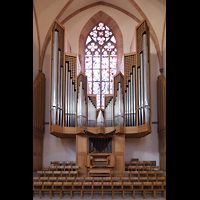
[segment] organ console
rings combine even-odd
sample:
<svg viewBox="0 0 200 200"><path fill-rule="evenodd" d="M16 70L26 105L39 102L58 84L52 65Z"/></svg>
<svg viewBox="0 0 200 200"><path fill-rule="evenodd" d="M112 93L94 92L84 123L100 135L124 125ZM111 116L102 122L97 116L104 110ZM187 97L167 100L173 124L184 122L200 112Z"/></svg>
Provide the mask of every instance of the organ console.
<svg viewBox="0 0 200 200"><path fill-rule="evenodd" d="M124 171L125 147L125 137L134 137L139 138L151 133L151 107L150 72L150 53L149 30L146 20L144 18L136 28L136 52L124 54L124 72L118 71L114 78L114 94L109 94L105 95L104 108L97 109L96 95L87 94L87 76L77 69L77 65L80 65L76 54L66 53L64 47L65 37L65 29L56 19L52 31L51 39L50 94L50 133L58 137L76 137L76 162L81 168L80 174L84 176L88 174L88 167L94 167L95 156L100 156L104 163L103 167L111 167L112 173L119 175ZM112 158L112 165L108 164L107 158Z"/></svg>

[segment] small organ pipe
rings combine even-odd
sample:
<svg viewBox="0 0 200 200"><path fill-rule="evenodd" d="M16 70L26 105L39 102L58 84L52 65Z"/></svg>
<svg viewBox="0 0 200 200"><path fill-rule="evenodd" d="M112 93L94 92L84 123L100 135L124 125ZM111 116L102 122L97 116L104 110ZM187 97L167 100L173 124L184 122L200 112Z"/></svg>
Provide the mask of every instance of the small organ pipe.
<svg viewBox="0 0 200 200"><path fill-rule="evenodd" d="M56 115L57 99L57 72L58 56L58 31L56 30L54 31L54 35L53 52L52 69L51 86L51 124L56 124Z"/></svg>

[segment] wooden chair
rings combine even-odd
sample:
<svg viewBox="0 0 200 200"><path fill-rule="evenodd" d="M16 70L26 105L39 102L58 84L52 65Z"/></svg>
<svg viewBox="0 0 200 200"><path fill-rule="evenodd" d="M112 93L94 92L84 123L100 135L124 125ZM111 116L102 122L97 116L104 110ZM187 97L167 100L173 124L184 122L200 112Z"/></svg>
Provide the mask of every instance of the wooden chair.
<svg viewBox="0 0 200 200"><path fill-rule="evenodd" d="M61 173L62 177L69 177L69 171L62 171L62 175Z"/></svg>
<svg viewBox="0 0 200 200"><path fill-rule="evenodd" d="M33 195L34 197L34 192L39 192L39 198L41 198L42 182L33 182Z"/></svg>
<svg viewBox="0 0 200 200"><path fill-rule="evenodd" d="M123 185L122 192L123 190L122 195L124 200L124 192L129 191L130 193L131 191L133 196L133 185L132 182L122 182L122 187Z"/></svg>
<svg viewBox="0 0 200 200"><path fill-rule="evenodd" d="M131 162L129 161L125 161L125 171L128 171L128 168L131 164Z"/></svg>
<svg viewBox="0 0 200 200"><path fill-rule="evenodd" d="M84 196L84 192L91 192L91 198L93 198L92 195L92 188L93 182L92 181L90 182L86 181L88 182L83 182L82 187L82 196ZM92 178L94 177L90 177L88 178Z"/></svg>
<svg viewBox="0 0 200 200"><path fill-rule="evenodd" d="M40 181L43 182L48 182L49 177L40 177Z"/></svg>
<svg viewBox="0 0 200 200"><path fill-rule="evenodd" d="M65 166L71 166L70 163L70 161L64 161L63 164Z"/></svg>
<svg viewBox="0 0 200 200"><path fill-rule="evenodd" d="M76 166L76 162L75 161L71 161L70 164L72 166Z"/></svg>
<svg viewBox="0 0 200 200"><path fill-rule="evenodd" d="M94 192L101 192L102 194L102 199L103 197L103 191L102 186L103 188L102 184L102 180L101 182L93 182L92 189L91 193L92 191L92 195L91 195L93 199ZM95 176L94 178L96 178ZM98 176L98 178L99 178L99 177Z"/></svg>
<svg viewBox="0 0 200 200"><path fill-rule="evenodd" d="M71 169L71 171L78 171L79 170L79 166L72 166Z"/></svg>
<svg viewBox="0 0 200 200"><path fill-rule="evenodd" d="M102 191L102 198L103 200L103 195L104 191L107 192L111 192L113 196L112 189L112 182L111 181L105 182L103 180ZM108 177L106 178L111 178L109 177Z"/></svg>
<svg viewBox="0 0 200 200"><path fill-rule="evenodd" d="M139 175L141 176L139 177L147 177L147 171L140 171Z"/></svg>
<svg viewBox="0 0 200 200"><path fill-rule="evenodd" d="M163 183L161 182L153 182L153 188L154 196L154 200L156 197L156 192L162 192L162 197L164 192L163 185Z"/></svg>
<svg viewBox="0 0 200 200"><path fill-rule="evenodd" d="M166 182L166 177L156 177L156 181L159 182Z"/></svg>
<svg viewBox="0 0 200 200"><path fill-rule="evenodd" d="M54 171L53 173L53 177L61 177L61 171Z"/></svg>
<svg viewBox="0 0 200 200"><path fill-rule="evenodd" d="M43 182L42 186L42 190L41 190L43 197L44 195L45 190L46 191L49 192L49 198L51 199L52 186L52 182Z"/></svg>
<svg viewBox="0 0 200 200"><path fill-rule="evenodd" d="M151 166L151 170L155 171L156 169L158 171L159 170L159 166Z"/></svg>
<svg viewBox="0 0 200 200"><path fill-rule="evenodd" d="M130 177L130 182L139 182L139 177Z"/></svg>
<svg viewBox="0 0 200 200"><path fill-rule="evenodd" d="M142 192L142 195L140 196L143 196L143 186L141 182L133 182L133 197L135 200L135 192Z"/></svg>
<svg viewBox="0 0 200 200"><path fill-rule="evenodd" d="M58 166L62 166L64 163L64 161L58 161Z"/></svg>
<svg viewBox="0 0 200 200"><path fill-rule="evenodd" d="M62 184L64 183L60 182L52 182L52 196L54 196L54 192L60 192L60 200L62 197Z"/></svg>
<svg viewBox="0 0 200 200"><path fill-rule="evenodd" d="M154 193L153 187L153 183L151 182L145 182L141 183L143 184L143 197L145 200L145 193L148 192L152 192L152 198L153 196L153 191Z"/></svg>
<svg viewBox="0 0 200 200"><path fill-rule="evenodd" d="M67 177L67 182L75 182L75 177Z"/></svg>
<svg viewBox="0 0 200 200"><path fill-rule="evenodd" d="M57 180L59 182L66 182L66 177L58 177Z"/></svg>
<svg viewBox="0 0 200 200"><path fill-rule="evenodd" d="M130 177L139 177L139 172L137 171L133 171L130 173Z"/></svg>
<svg viewBox="0 0 200 200"><path fill-rule="evenodd" d="M57 177L49 177L49 182L57 182Z"/></svg>
<svg viewBox="0 0 200 200"><path fill-rule="evenodd" d="M37 176L42 177L46 176L45 171L37 171Z"/></svg>
<svg viewBox="0 0 200 200"><path fill-rule="evenodd" d="M156 182L156 177L148 177L148 182Z"/></svg>
<svg viewBox="0 0 200 200"><path fill-rule="evenodd" d="M67 171L71 171L71 166L69 164L68 166L64 166L64 170Z"/></svg>
<svg viewBox="0 0 200 200"><path fill-rule="evenodd" d="M148 177L155 177L156 175L156 171L148 171L147 174Z"/></svg>
<svg viewBox="0 0 200 200"><path fill-rule="evenodd" d="M128 170L132 172L132 171L136 171L137 167L138 166L130 166L129 165Z"/></svg>
<svg viewBox="0 0 200 200"><path fill-rule="evenodd" d="M128 177L121 177L121 182L129 182L130 180L130 178Z"/></svg>
<svg viewBox="0 0 200 200"><path fill-rule="evenodd" d="M163 182L164 195L165 200L166 198L166 182Z"/></svg>
<svg viewBox="0 0 200 200"><path fill-rule="evenodd" d="M155 172L156 176L157 177L164 177L164 171L157 171Z"/></svg>
<svg viewBox="0 0 200 200"><path fill-rule="evenodd" d="M39 182L40 177L33 177L33 182Z"/></svg>
<svg viewBox="0 0 200 200"><path fill-rule="evenodd" d="M71 177L77 177L78 175L78 171L69 171L70 178Z"/></svg>
<svg viewBox="0 0 200 200"><path fill-rule="evenodd" d="M138 161L131 161L130 164L130 166L137 166Z"/></svg>
<svg viewBox="0 0 200 200"><path fill-rule="evenodd" d="M123 186L121 181L119 182L112 182L112 198L114 198L114 192L121 192L122 197L123 195Z"/></svg>
<svg viewBox="0 0 200 200"><path fill-rule="evenodd" d="M64 192L70 192L70 197L72 200L72 184L74 183L70 182L63 182L62 187L62 193L64 197Z"/></svg>
<svg viewBox="0 0 200 200"><path fill-rule="evenodd" d="M53 175L53 171L46 171L46 177L52 177Z"/></svg>
<svg viewBox="0 0 200 200"><path fill-rule="evenodd" d="M93 177L85 177L85 182L93 182Z"/></svg>
<svg viewBox="0 0 200 200"><path fill-rule="evenodd" d="M147 182L148 178L146 177L139 177L139 182Z"/></svg>
<svg viewBox="0 0 200 200"><path fill-rule="evenodd" d="M138 161L137 166L144 166L144 162L142 161Z"/></svg>
<svg viewBox="0 0 200 200"><path fill-rule="evenodd" d="M126 177L130 177L130 171L123 171L123 176Z"/></svg>
<svg viewBox="0 0 200 200"><path fill-rule="evenodd" d="M84 183L80 182L74 182L72 185L72 198L73 196L73 192L81 192L81 199L83 195L82 190L82 184ZM81 178L83 177L78 177Z"/></svg>
<svg viewBox="0 0 200 200"><path fill-rule="evenodd" d="M151 161L144 161L144 165L146 166L150 166L151 165Z"/></svg>
<svg viewBox="0 0 200 200"><path fill-rule="evenodd" d="M49 171L49 167L51 166L42 166L42 170L45 171Z"/></svg>
<svg viewBox="0 0 200 200"><path fill-rule="evenodd" d="M63 165L59 165L58 167L57 165L57 170L60 171L64 171L64 166Z"/></svg>
<svg viewBox="0 0 200 200"><path fill-rule="evenodd" d="M137 171L143 171L144 169L144 167L142 166L137 166Z"/></svg>
<svg viewBox="0 0 200 200"><path fill-rule="evenodd" d="M56 171L56 166L52 165L49 167L50 172L51 171Z"/></svg>

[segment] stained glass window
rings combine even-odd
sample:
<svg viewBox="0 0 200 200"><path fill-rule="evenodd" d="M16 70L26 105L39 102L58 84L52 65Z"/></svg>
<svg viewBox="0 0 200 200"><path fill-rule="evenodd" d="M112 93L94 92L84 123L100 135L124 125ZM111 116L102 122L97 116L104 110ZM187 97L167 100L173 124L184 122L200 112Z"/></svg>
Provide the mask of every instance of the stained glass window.
<svg viewBox="0 0 200 200"><path fill-rule="evenodd" d="M104 108L104 98L105 94L113 94L113 78L116 73L117 69L117 56L116 39L111 29L103 23L101 22L94 26L88 35L85 44L85 74L87 75L88 85L88 90L89 94L95 94L97 99L97 108Z"/></svg>

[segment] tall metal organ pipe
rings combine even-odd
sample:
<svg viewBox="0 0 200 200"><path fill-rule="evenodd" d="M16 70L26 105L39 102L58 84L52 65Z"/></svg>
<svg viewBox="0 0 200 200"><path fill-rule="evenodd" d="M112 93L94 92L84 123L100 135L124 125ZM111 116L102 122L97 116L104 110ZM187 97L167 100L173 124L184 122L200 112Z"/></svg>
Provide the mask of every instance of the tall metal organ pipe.
<svg viewBox="0 0 200 200"><path fill-rule="evenodd" d="M54 31L54 36L53 51L52 68L51 86L51 124L56 124L56 115L57 99L57 73L58 57L58 34L59 34L57 30Z"/></svg>
<svg viewBox="0 0 200 200"><path fill-rule="evenodd" d="M65 126L68 126L68 64L66 61L65 70L65 121L64 119L65 123Z"/></svg>
<svg viewBox="0 0 200 200"><path fill-rule="evenodd" d="M133 68L132 71L133 69L132 83L133 97L133 126L136 126L136 69L134 66Z"/></svg>
<svg viewBox="0 0 200 200"><path fill-rule="evenodd" d="M143 58L143 54L141 51L140 56L140 61L141 73L141 77L140 75L141 83L140 81L141 85L140 90L141 90L140 97L140 101L141 117L141 125L144 124L144 73Z"/></svg>
<svg viewBox="0 0 200 200"><path fill-rule="evenodd" d="M61 51L59 48L58 54L58 58L57 73L57 125L60 125L60 104L61 106L60 102L61 104L60 100L61 90L60 86L61 88L60 75L61 68L60 63L60 57Z"/></svg>
<svg viewBox="0 0 200 200"><path fill-rule="evenodd" d="M141 125L141 99L140 101L141 95L141 68L139 67L137 68L138 72L138 125Z"/></svg>
<svg viewBox="0 0 200 200"><path fill-rule="evenodd" d="M61 66L60 77L60 84L61 82L60 89L61 92L60 97L60 119L59 117L60 121L60 125L63 126L63 70L64 72L63 66Z"/></svg>
<svg viewBox="0 0 200 200"><path fill-rule="evenodd" d="M146 124L150 124L150 89L149 85L150 87L149 76L149 69L148 52L147 39L147 35L145 32L143 35L143 57L144 73L144 101L143 106L144 104L145 121Z"/></svg>

